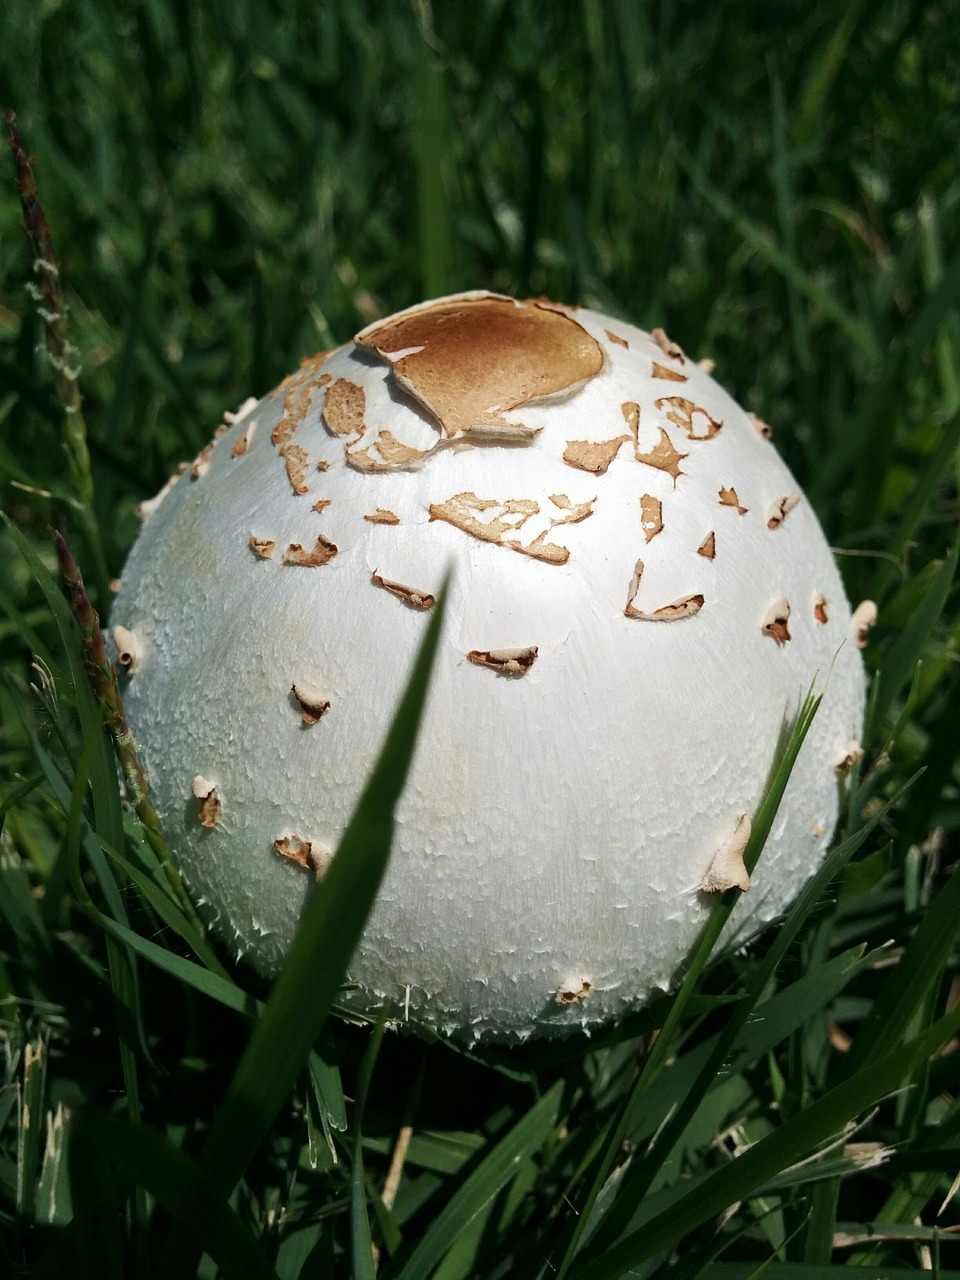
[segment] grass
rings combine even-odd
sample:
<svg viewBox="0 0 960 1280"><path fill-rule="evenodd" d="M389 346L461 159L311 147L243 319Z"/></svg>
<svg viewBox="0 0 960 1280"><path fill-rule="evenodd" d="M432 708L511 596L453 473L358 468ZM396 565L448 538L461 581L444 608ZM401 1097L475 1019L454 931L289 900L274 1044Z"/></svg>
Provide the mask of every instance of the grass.
<svg viewBox="0 0 960 1280"><path fill-rule="evenodd" d="M10 521L0 533L0 821L0 1276L362 1278L635 1277L825 1280L846 1267L889 1278L922 1268L958 1277L956 1181L960 1164L960 878L960 675L956 572L960 422L960 19L950 5L899 0L771 5L517 0L218 4L8 0L0 17L0 85L28 140L60 259L87 431L88 467L48 364L12 167L0 186L0 498ZM371 892L329 877L313 908L339 956L319 989L307 934L272 992L204 935L163 854L162 837L122 801L103 709L87 677L93 632L62 595L50 525L63 527L101 612L137 527L133 508L206 441L223 411L271 388L305 355L420 297L475 285L583 302L669 332L691 351L716 358L718 379L775 428L775 441L817 507L854 599L875 598L881 617L866 654L872 681L866 748L832 855L783 924L743 954L706 964L708 937L676 993L589 1041L468 1052L326 1017ZM401 786L429 655L425 650L379 765L394 792ZM390 828L362 803L350 831L359 867L383 864ZM399 1137L409 1143L396 1192L383 1193ZM282 1063L269 1048L295 1032Z"/></svg>

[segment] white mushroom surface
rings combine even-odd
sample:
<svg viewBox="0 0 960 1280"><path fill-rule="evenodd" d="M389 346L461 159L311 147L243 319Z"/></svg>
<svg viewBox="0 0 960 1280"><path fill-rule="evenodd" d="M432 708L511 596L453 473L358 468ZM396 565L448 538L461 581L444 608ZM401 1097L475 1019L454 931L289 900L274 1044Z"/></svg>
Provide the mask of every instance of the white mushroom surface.
<svg viewBox="0 0 960 1280"><path fill-rule="evenodd" d="M726 392L670 339L588 310L475 292L424 304L371 326L342 348L316 356L222 432L154 507L124 570L112 622L137 637L137 660L124 684L128 715L150 771L155 800L184 876L214 929L265 974L278 969L324 863L282 855L285 848L335 850L384 737L445 571L454 570L441 647L385 881L350 970L349 1005L371 1011L387 996L420 1024L472 1041L564 1033L614 1020L668 987L710 910L709 888L748 881L736 867L720 876L714 858L733 863L785 736L812 681L827 689L759 864L727 930L736 944L785 911L825 855L838 815L838 761L861 736L865 678L842 585L816 516L771 443ZM217 800L216 822L205 821L193 783L199 776Z"/></svg>

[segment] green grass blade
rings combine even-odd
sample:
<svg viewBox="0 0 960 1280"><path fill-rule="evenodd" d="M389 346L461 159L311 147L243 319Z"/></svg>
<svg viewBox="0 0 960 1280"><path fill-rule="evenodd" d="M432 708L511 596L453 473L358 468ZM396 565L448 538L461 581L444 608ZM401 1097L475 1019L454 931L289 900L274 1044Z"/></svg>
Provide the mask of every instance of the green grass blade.
<svg viewBox="0 0 960 1280"><path fill-rule="evenodd" d="M778 247L768 233L739 211L729 199L708 177L696 159L677 146L675 153L677 161L688 175L699 193L715 212L736 230L746 244L779 273L789 285L816 307L858 348L872 365L880 364L882 352L878 338L869 325L843 306L830 288L811 275L792 257Z"/></svg>
<svg viewBox="0 0 960 1280"><path fill-rule="evenodd" d="M557 1271L557 1280L563 1280L593 1226L592 1217L601 1193L628 1132L641 1099L656 1078L673 1049L673 1038L694 988L740 895L740 890L733 889L726 892L714 906L688 963L683 981L664 1024L617 1119L606 1138L592 1182ZM803 703L786 741L752 825L751 833L744 855L744 862L749 872L753 872L769 834L798 755L823 698L809 693Z"/></svg>
<svg viewBox="0 0 960 1280"><path fill-rule="evenodd" d="M99 1137L100 1122L84 1107L72 1117L67 1152L71 1198L74 1211L72 1233L78 1266L77 1280L124 1280L123 1252L119 1224L120 1195L115 1175Z"/></svg>
<svg viewBox="0 0 960 1280"><path fill-rule="evenodd" d="M906 1033L917 1010L950 963L953 949L960 934L960 874L955 870L928 909L861 1025L854 1040L839 1069L838 1078L843 1079L862 1068L879 1053L891 1053Z"/></svg>
<svg viewBox="0 0 960 1280"><path fill-rule="evenodd" d="M376 895L388 861L393 829L393 816L411 762L441 628L446 591L445 587L434 609L406 687L379 756L330 867L306 909L291 950L232 1079L200 1158L200 1167L212 1190L226 1196L233 1189L305 1064L338 991ZM174 1239L167 1256L171 1274L189 1274L190 1250Z"/></svg>
<svg viewBox="0 0 960 1280"><path fill-rule="evenodd" d="M77 1175L77 1184L83 1180L83 1165L93 1156L104 1178L103 1167L108 1159L126 1180L146 1189L176 1221L189 1223L205 1250L217 1265L224 1280L277 1280L276 1273L248 1229L227 1204L210 1186L196 1164L157 1131L140 1128L83 1110L75 1118L70 1148L80 1135Z"/></svg>
<svg viewBox="0 0 960 1280"><path fill-rule="evenodd" d="M555 1135L559 1122L564 1086L559 1081L544 1095L493 1149L454 1194L432 1222L398 1273L395 1280L426 1280L456 1242L458 1237L515 1176L524 1160L534 1155Z"/></svg>
<svg viewBox="0 0 960 1280"><path fill-rule="evenodd" d="M875 702L870 707L871 714L864 733L864 741L871 744L881 732L886 717L899 693L912 677L929 639L941 617L956 574L960 542L958 541L944 561L931 585L885 657L881 666L882 683Z"/></svg>
<svg viewBox="0 0 960 1280"><path fill-rule="evenodd" d="M683 1236L756 1191L766 1181L840 1132L845 1124L898 1087L899 1083L960 1029L960 1007L901 1048L871 1063L740 1155L730 1165L700 1181L696 1188L601 1255L595 1256L575 1267L572 1280L618 1280L625 1272L679 1241Z"/></svg>

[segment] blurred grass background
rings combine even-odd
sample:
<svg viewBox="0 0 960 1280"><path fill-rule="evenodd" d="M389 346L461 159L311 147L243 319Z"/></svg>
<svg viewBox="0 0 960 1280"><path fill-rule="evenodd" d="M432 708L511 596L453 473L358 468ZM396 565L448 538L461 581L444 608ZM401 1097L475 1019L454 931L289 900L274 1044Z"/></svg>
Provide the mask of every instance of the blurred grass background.
<svg viewBox="0 0 960 1280"><path fill-rule="evenodd" d="M955 1009L957 908L906 947L957 858L960 707L955 569L960 381L960 7L943 0L628 3L624 0L341 0L181 3L177 0L6 0L0 15L0 97L18 113L60 255L90 434L98 548L75 542L80 561L118 573L137 526L134 511L246 396L265 394L306 354L344 340L369 320L427 296L473 286L580 302L668 332L774 429L775 442L816 504L855 601L870 595L882 609L868 664L882 670L847 833L886 808L828 905L820 902L765 1001L804 982L822 997L722 1085L700 1093L696 1120L654 1188L724 1169L732 1149L769 1135L843 1078L846 1043L863 1029L862 1069ZM0 1096L0 1274L61 1274L66 1176L61 1129L84 1098L116 1112L141 1109L168 1141L190 1154L205 1133L247 1033L243 1021L143 962L122 1022L100 928L78 910L67 867L72 787L89 809L66 685L29 692L31 651L57 672L59 643L50 605L9 533L0 534L1 798L4 884L0 919L6 1083ZM358 1273L357 1225L369 1209L385 1275L555 1275L590 1181L603 1127L621 1104L659 1012L598 1045L477 1059L386 1037L357 1140L329 1091L301 1089L230 1203L282 1278ZM891 1162L853 1178L854 1157L810 1181L763 1178L721 1230L678 1216L669 1245L621 1270L612 1250L639 1229L634 1202L572 1274L743 1274L773 1257L781 1270L839 1265L960 1267L936 1212L958 1170L954 1053L908 1073L912 1087L868 1123L864 1140L898 1149ZM0 475L3 506L49 570L56 564L47 532L54 512L71 510L61 420L45 361L11 164L0 186ZM125 1234L98 1274L149 1274L149 1198L124 1198ZM684 1046L694 1052L723 1025L721 1000L749 986L751 958L719 965ZM394 1139L425 1074L430 1084L416 1114L424 1127L393 1209L377 1197ZM340 1063L353 1098L370 1034L336 1024L324 1041L324 1063ZM523 1124L521 1175L481 1177L497 1140ZM179 944L123 881L132 922L176 952ZM883 964L838 963L847 947L895 942ZM905 954L910 1008L884 985L885 965ZM23 1129L29 1097L61 1130ZM38 743L60 762L68 792L59 795ZM876 1219L901 1228L879 1243L863 1235ZM663 1115L690 1081L663 1086ZM443 1219L441 1206L460 1194L463 1216ZM361 1147L376 1173L356 1174ZM137 843L129 814L115 830ZM250 974L230 978L262 996Z"/></svg>

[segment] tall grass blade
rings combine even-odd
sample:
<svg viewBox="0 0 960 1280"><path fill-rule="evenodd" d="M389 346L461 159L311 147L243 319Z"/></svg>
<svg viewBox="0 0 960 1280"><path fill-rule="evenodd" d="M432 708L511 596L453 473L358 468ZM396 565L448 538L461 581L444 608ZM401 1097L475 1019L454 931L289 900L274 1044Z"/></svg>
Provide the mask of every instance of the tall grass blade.
<svg viewBox="0 0 960 1280"><path fill-rule="evenodd" d="M302 1070L340 987L386 869L392 837L395 807L400 797L411 762L441 628L447 588L443 589L430 619L405 690L378 758L328 871L306 909L293 944L221 1104L200 1157L200 1171L213 1192L224 1197L231 1192ZM189 1275L193 1253L175 1236L167 1253L170 1275Z"/></svg>

